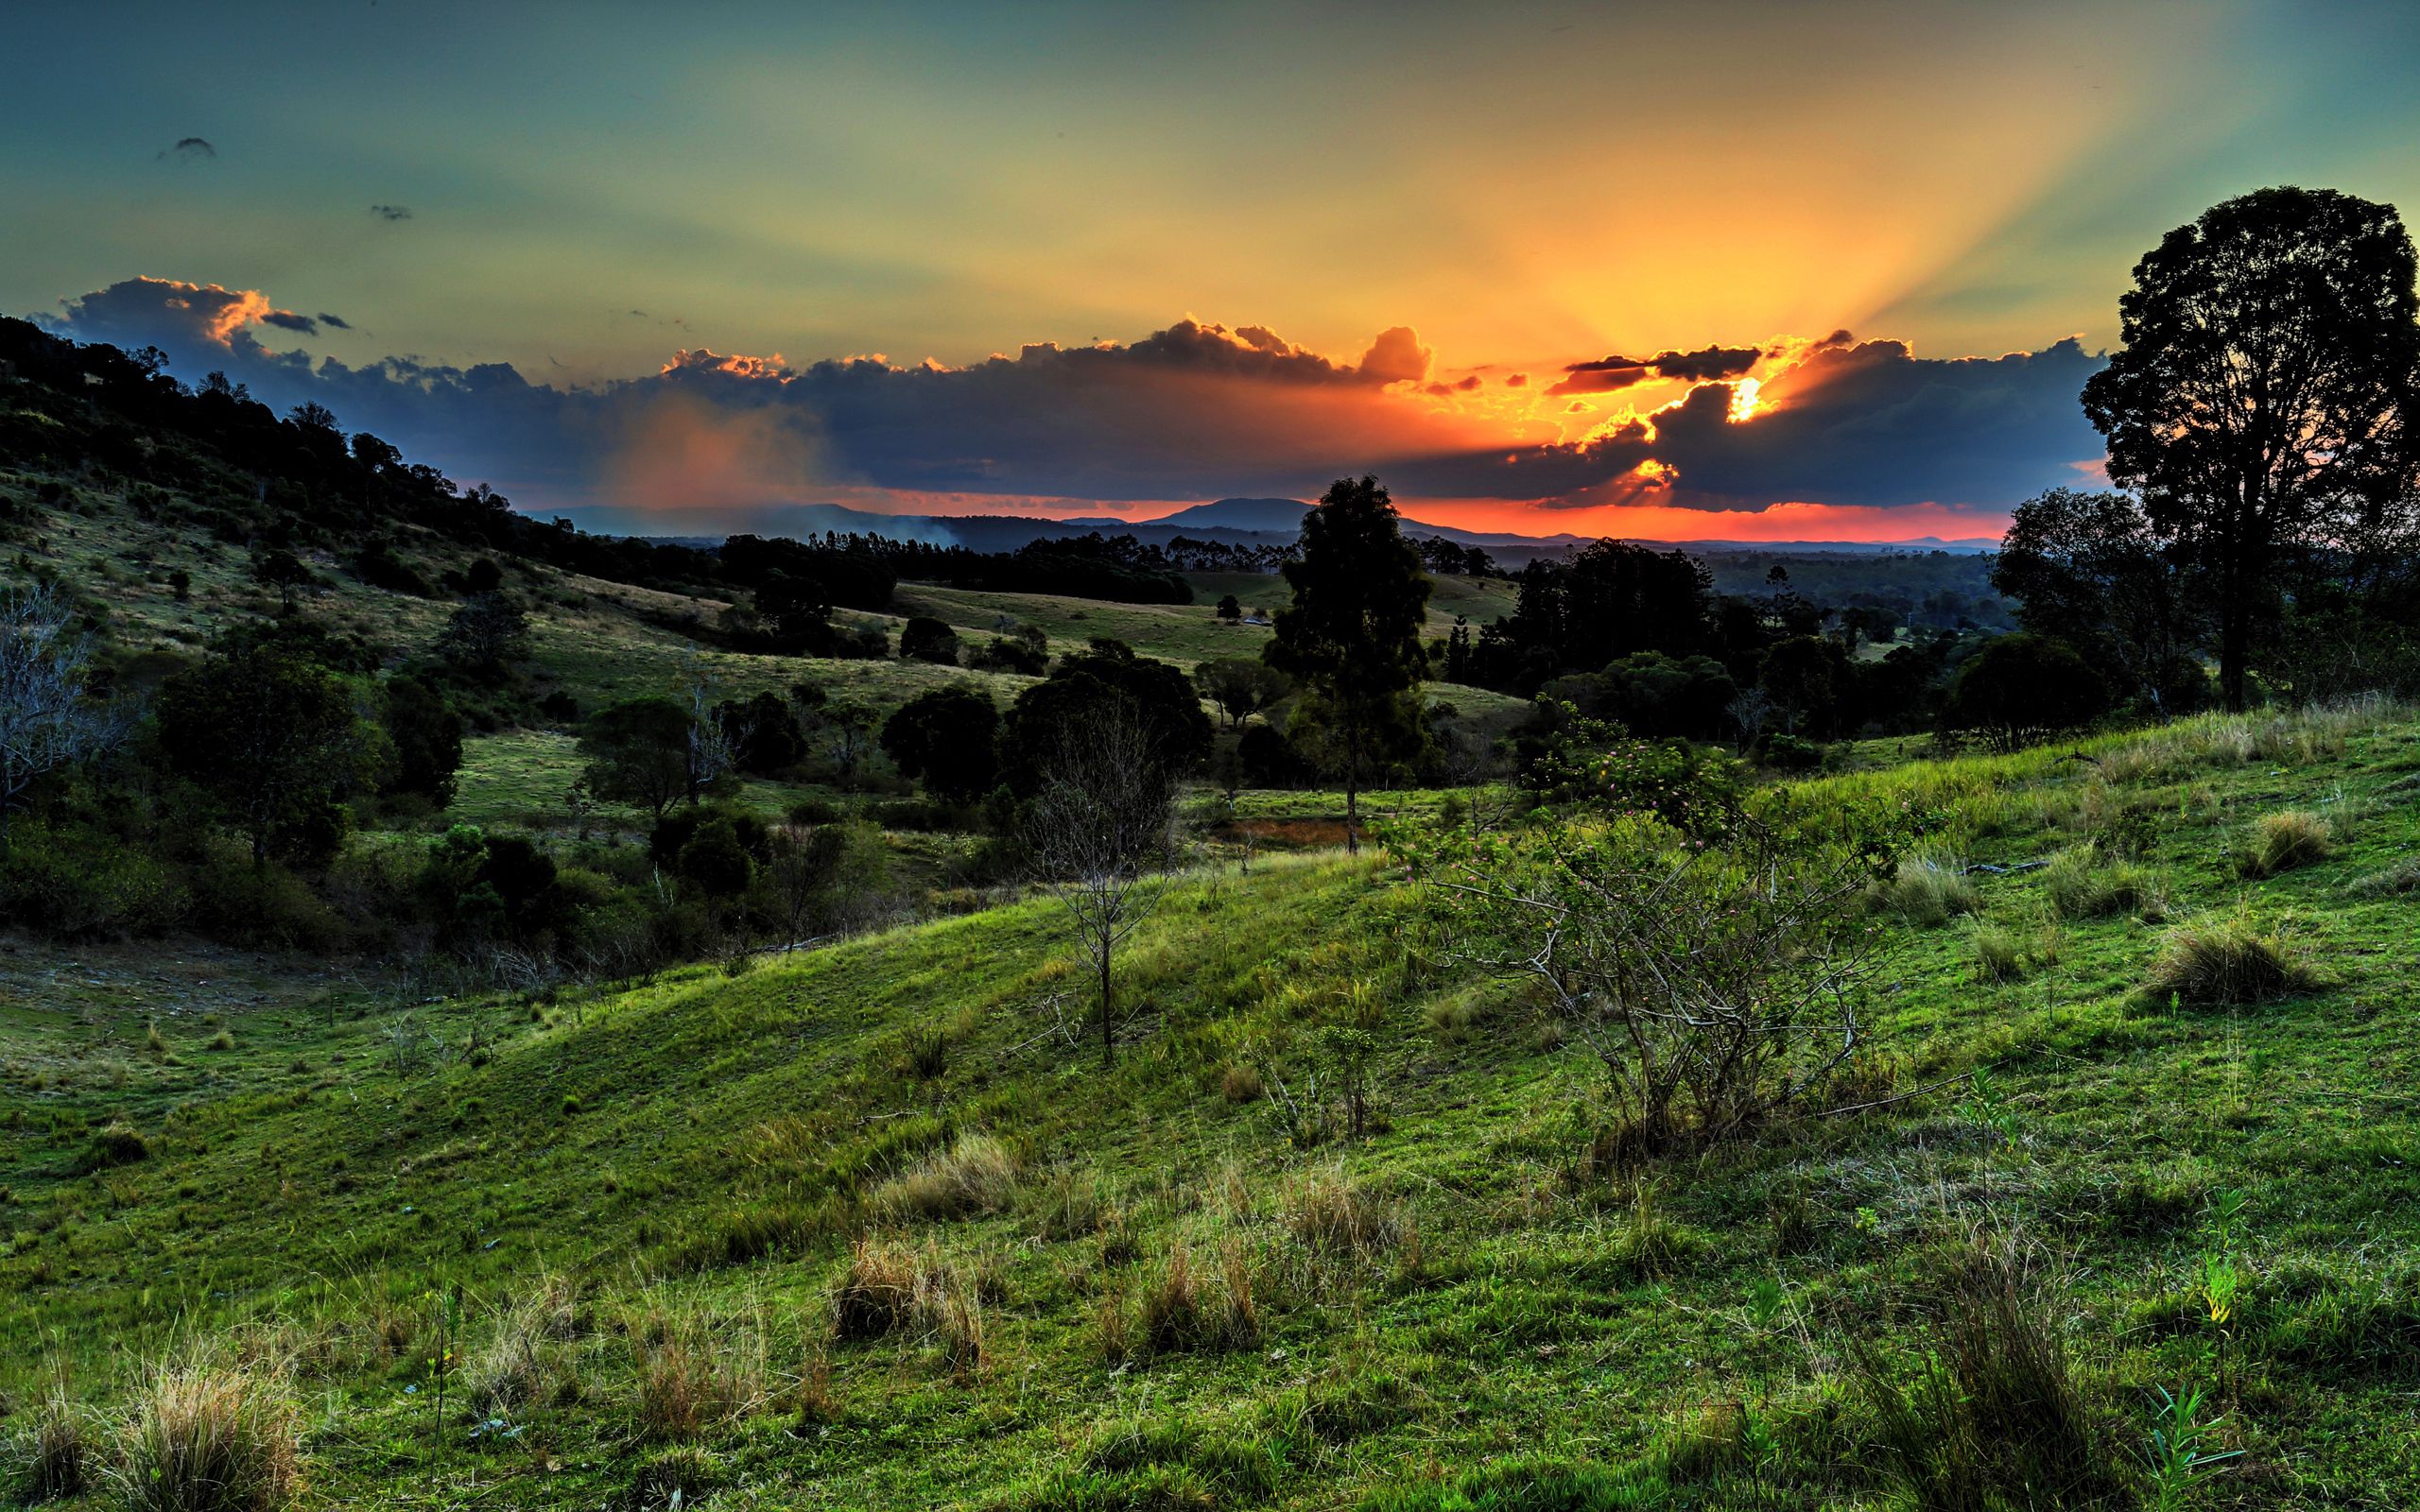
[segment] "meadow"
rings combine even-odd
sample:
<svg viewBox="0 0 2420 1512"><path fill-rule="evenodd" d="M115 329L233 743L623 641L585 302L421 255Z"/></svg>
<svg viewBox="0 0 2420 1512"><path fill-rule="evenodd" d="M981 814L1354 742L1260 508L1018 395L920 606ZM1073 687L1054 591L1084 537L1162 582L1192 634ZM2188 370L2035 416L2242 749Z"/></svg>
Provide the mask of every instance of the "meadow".
<svg viewBox="0 0 2420 1512"><path fill-rule="evenodd" d="M1054 900L1005 892L965 915L620 983L503 993L287 970L263 957L105 948L36 964L3 955L0 1383L19 1494L78 1446L82 1504L145 1503L142 1469L202 1400L291 1459L246 1472L298 1477L310 1503L474 1506L1365 1507L1384 1512L1673 1506L2406 1506L2420 1498L2408 1400L2420 1366L2420 1269L2408 1192L2420 1141L2411 1047L2420 732L2410 709L2377 703L2191 721L2016 753L1877 765L1759 796L1817 818L1885 807L1931 816L1925 837L1858 904L1880 943L1863 1107L1661 1161L1602 1159L1600 1074L1529 993L1450 962L1417 882L1384 850L1201 860L1178 877L1119 960L1124 1042L1103 1068ZM1435 793L1370 800L1409 819L1446 807ZM1281 817L1315 797L1246 794L1244 811ZM1359 1139L1340 1122L1349 1089L1371 1109ZM2209 984L2266 963L2259 991Z"/></svg>

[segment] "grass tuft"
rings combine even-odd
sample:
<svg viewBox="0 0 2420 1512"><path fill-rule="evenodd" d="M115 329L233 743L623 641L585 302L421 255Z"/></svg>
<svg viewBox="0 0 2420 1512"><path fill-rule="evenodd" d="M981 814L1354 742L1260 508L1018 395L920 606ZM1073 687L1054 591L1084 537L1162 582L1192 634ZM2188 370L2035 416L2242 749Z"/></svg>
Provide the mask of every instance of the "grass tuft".
<svg viewBox="0 0 2420 1512"><path fill-rule="evenodd" d="M2261 929L2241 914L2225 919L2189 923L2171 931L2145 983L2145 993L2157 1003L2171 1001L2189 1006L2221 1006L2262 1004L2313 990L2321 979L2277 934Z"/></svg>
<svg viewBox="0 0 2420 1512"><path fill-rule="evenodd" d="M1886 890L1889 903L1912 924L1935 928L1952 918L1979 911L1981 899L1972 882L1961 874L1954 860L1931 854L1903 858Z"/></svg>
<svg viewBox="0 0 2420 1512"><path fill-rule="evenodd" d="M1011 1149L985 1134L965 1133L945 1149L927 1156L915 1166L879 1186L869 1199L869 1210L891 1222L953 1219L1005 1211L1015 1196L1019 1165Z"/></svg>
<svg viewBox="0 0 2420 1512"><path fill-rule="evenodd" d="M1376 1253L1392 1248L1403 1237L1407 1225L1400 1204L1371 1186L1346 1177L1339 1168L1306 1174L1291 1185L1283 1215L1289 1231L1311 1251L1329 1256Z"/></svg>
<svg viewBox="0 0 2420 1512"><path fill-rule="evenodd" d="M2237 861L2239 872L2249 878L2266 878L2325 861L2333 850L2333 834L2327 820L2309 811L2289 810L2265 816L2256 822L2252 841Z"/></svg>
<svg viewBox="0 0 2420 1512"><path fill-rule="evenodd" d="M261 1367L199 1354L155 1366L142 1382L125 1426L112 1473L129 1512L277 1512L294 1503L301 1487L298 1413L279 1382Z"/></svg>

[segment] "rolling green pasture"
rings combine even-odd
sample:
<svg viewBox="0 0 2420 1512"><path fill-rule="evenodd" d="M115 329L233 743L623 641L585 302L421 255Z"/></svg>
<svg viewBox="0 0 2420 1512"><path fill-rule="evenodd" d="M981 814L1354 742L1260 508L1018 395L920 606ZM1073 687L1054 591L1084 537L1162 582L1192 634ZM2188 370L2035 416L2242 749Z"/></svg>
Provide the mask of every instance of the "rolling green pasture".
<svg viewBox="0 0 2420 1512"><path fill-rule="evenodd" d="M1860 1354L1903 1376L1935 1345L1927 1319L1979 1243L2026 1256L2023 1307L2073 1363L2076 1413L2102 1469L2099 1505L2140 1505L2158 1392L2201 1390L2208 1450L2239 1450L2191 1488L2190 1506L2389 1507L2420 1502L2420 1212L2415 1212L2420 725L2387 708L2217 718L2051 749L1816 778L1790 790L1802 814L1878 803L1935 814L1927 877L1878 884L1864 914L1886 946L1869 1010L1876 1108L1777 1127L1704 1156L1609 1174L1586 1157L1602 1108L1594 1066L1520 990L1435 962L1416 885L1382 854L1275 857L1180 878L1120 957L1125 1038L1113 1068L1076 1029L1086 1000L1054 901L1038 896L802 954L553 993L448 998L238 959L153 967L123 949L80 963L0 957L0 1392L24 1404L62 1370L100 1442L147 1359L215 1349L295 1403L314 1503L467 1506L860 1507L1850 1508L1905 1504ZM2170 1005L2140 988L2179 932L2241 917L2305 960L2309 984L2278 1001L2224 1010ZM1371 1036L1374 1126L1357 1143L1300 1115L1334 1096L1322 1046L1340 1027ZM2239 866L2265 816L2309 813L2326 838L2265 879ZM2107 911L2060 890L2113 874L2121 838L2141 890ZM2206 1304L2214 1245L2240 1276L2225 1320Z"/></svg>

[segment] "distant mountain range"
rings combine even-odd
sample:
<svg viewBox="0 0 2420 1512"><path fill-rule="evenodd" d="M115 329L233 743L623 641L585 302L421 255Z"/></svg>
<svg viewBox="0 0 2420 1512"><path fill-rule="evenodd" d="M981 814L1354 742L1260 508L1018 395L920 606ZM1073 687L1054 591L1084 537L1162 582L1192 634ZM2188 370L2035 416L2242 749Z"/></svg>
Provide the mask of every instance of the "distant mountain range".
<svg viewBox="0 0 2420 1512"><path fill-rule="evenodd" d="M890 515L825 503L670 511L581 506L554 511L591 533L712 542L733 534L800 538L831 532L870 534L992 551L1012 550L1032 541L1098 531L1163 544L1179 536L1242 545L1284 544L1296 537L1307 503L1294 499L1235 497L1191 506L1150 521L1130 521L1112 516L1054 519L1019 515L945 516ZM1921 538L1891 542L1819 541L1747 541L1720 539L1643 543L1698 553L1832 553L1868 555L1910 551L1984 552L1997 549L1997 540ZM1430 536L1486 550L1504 565L1517 567L1533 558L1567 555L1599 538L1564 533L1541 536L1465 530L1405 517L1404 527L1412 536ZM691 528L667 531L670 515Z"/></svg>

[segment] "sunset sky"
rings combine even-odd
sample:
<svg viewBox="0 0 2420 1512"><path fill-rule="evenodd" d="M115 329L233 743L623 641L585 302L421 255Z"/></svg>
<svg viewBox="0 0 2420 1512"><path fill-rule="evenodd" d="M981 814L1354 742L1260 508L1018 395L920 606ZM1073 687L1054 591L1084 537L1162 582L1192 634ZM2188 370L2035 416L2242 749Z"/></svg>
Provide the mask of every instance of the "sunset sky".
<svg viewBox="0 0 2420 1512"><path fill-rule="evenodd" d="M307 399L532 510L600 505L662 510L667 532L751 505L824 501L899 511L1150 514L1225 494L1309 496L1339 473L1374 471L1419 517L1485 528L1671 538L1882 539L1995 536L2018 499L2096 476L2100 447L2076 406L2135 257L2214 200L2287 181L2420 206L2420 8L2332 6L855 7L360 4L99 9L17 2L1 13L0 309L85 338L165 347L182 377L222 369L280 407Z"/></svg>

